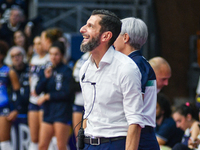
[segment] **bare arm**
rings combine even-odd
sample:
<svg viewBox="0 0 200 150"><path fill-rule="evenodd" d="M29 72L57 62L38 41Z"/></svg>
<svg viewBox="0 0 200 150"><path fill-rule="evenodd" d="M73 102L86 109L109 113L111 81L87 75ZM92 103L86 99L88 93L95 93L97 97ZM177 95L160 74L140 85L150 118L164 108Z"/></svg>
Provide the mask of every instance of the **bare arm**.
<svg viewBox="0 0 200 150"><path fill-rule="evenodd" d="M139 125L135 124L133 124L129 125L126 141L126 150L138 150L139 140L140 140L141 128Z"/></svg>
<svg viewBox="0 0 200 150"><path fill-rule="evenodd" d="M158 137L156 137L159 145L165 145L167 143L165 141Z"/></svg>
<svg viewBox="0 0 200 150"><path fill-rule="evenodd" d="M88 126L86 125L87 119L84 119L83 122L83 127L84 129Z"/></svg>
<svg viewBox="0 0 200 150"><path fill-rule="evenodd" d="M9 75L11 82L13 90L16 91L20 89L20 85L18 77L15 71L11 69L9 72Z"/></svg>
<svg viewBox="0 0 200 150"><path fill-rule="evenodd" d="M197 148L198 144L197 145L197 140L198 138L197 137L199 133L199 131L198 122L196 122L198 121L194 122L191 128L192 128L191 134L190 138L188 142L188 147L192 149L195 148Z"/></svg>
<svg viewBox="0 0 200 150"><path fill-rule="evenodd" d="M20 89L20 85L18 77L15 71L11 69L9 72L9 76L11 81L12 87L14 91L18 91ZM16 110L14 110L11 112L10 113L7 117L8 120L11 121L15 120L18 114L18 111Z"/></svg>

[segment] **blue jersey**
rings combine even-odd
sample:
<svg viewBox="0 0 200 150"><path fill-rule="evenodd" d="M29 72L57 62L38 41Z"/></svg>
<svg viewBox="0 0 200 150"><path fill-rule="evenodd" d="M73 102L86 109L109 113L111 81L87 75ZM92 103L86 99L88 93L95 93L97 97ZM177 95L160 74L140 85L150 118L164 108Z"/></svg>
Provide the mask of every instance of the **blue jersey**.
<svg viewBox="0 0 200 150"><path fill-rule="evenodd" d="M157 97L156 78L155 74L152 68L145 58L142 55L140 51L135 51L130 54L129 55L130 58L135 62L139 69L141 74L141 92L143 93L144 97L143 101L144 101L142 110L144 119L145 128L142 129L141 132L139 147L138 149L147 149L150 147L154 147L153 149L157 150L159 146L157 141L156 138L154 131L152 132L146 132L146 128L148 129L149 126L153 131L153 129L156 125L156 109ZM134 76L133 79L134 81Z"/></svg>
<svg viewBox="0 0 200 150"><path fill-rule="evenodd" d="M35 90L38 96L41 92L47 93L51 96L49 100L44 102L43 104L44 116L44 121L49 122L53 122L57 120L59 115L60 118L58 119L62 122L66 123L71 120L72 110L72 99L70 93L70 82L72 78L72 71L68 66L63 64L64 63L60 63L59 65L52 69L52 75L50 78L46 78L44 74L44 70L41 70L38 83Z"/></svg>
<svg viewBox="0 0 200 150"><path fill-rule="evenodd" d="M150 81L156 80L156 77L154 72L152 68L145 58L142 56L140 51L135 51L133 52L128 56L137 64L137 65L140 70L140 71L142 75L141 84L142 82L142 92L145 93L145 89L147 85L148 87L150 83Z"/></svg>
<svg viewBox="0 0 200 150"><path fill-rule="evenodd" d="M165 141L167 146L172 147L177 143L180 143L183 135L184 133L181 129L177 128L176 125L175 121L170 117L168 118L164 118L164 119L161 124L162 125L157 125L155 129L156 136L160 138Z"/></svg>
<svg viewBox="0 0 200 150"><path fill-rule="evenodd" d="M141 91L144 95L144 105L143 110L144 122L146 126L156 127L156 112L157 96L156 77L154 72L152 68L145 58L142 55L140 51L135 51L130 54L129 55L130 58L135 62L139 69L141 74ZM134 81L134 76L133 79Z"/></svg>
<svg viewBox="0 0 200 150"><path fill-rule="evenodd" d="M7 90L8 90L8 86L10 83L9 74L10 68L8 66L4 65L0 68L0 107L3 107L9 104L9 98Z"/></svg>

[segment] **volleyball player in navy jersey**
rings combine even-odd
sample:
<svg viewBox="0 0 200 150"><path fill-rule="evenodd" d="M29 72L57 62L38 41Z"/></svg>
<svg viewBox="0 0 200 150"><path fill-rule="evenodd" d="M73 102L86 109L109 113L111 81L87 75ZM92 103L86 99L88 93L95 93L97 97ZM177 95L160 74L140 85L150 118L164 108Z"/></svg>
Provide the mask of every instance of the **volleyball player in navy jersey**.
<svg viewBox="0 0 200 150"><path fill-rule="evenodd" d="M62 62L65 50L63 42L54 42L50 48L49 51L50 56L50 60L53 66L47 68L41 72L38 83L35 90L37 94L44 92L44 96L38 99L38 105L43 104L43 110L44 112L43 117L43 121L41 126L41 130L39 138L39 150L45 150L47 149L53 135L55 135L57 139L57 145L59 150L66 150L66 146L69 136L72 118L72 102L70 96L70 89L69 84L72 77L72 70L66 65Z"/></svg>
<svg viewBox="0 0 200 150"><path fill-rule="evenodd" d="M10 143L10 132L12 121L16 118L19 111L21 107L20 108L19 97L19 93L20 85L16 72L12 69L11 69L7 66L3 64L3 61L6 55L8 48L5 42L1 41L0 42L0 146L1 150L10 150L12 149ZM14 105L16 107L12 108L11 109L11 104L12 104L10 100L9 94L7 91L10 86L13 88L8 91L13 91L13 94L11 92L11 95L15 95L13 98L15 100Z"/></svg>
<svg viewBox="0 0 200 150"><path fill-rule="evenodd" d="M31 140L29 147L29 150L38 150L38 146L39 136L40 127L42 120L42 112L43 114L42 108L37 105L37 101L39 97L39 95L36 95L34 90L37 82L38 80L38 74L42 68L43 67L45 67L45 65L48 61L49 63L49 56L48 51L53 42L57 41L61 36L62 38L62 32L60 29L54 28L50 28L46 30L45 30L41 33L41 37L34 39L34 45L37 52L39 56L36 55L32 58L31 63L31 67L30 72L31 72L30 76L30 80L31 92L29 109L28 118L29 126L30 130ZM56 140L54 137L54 141L56 142Z"/></svg>

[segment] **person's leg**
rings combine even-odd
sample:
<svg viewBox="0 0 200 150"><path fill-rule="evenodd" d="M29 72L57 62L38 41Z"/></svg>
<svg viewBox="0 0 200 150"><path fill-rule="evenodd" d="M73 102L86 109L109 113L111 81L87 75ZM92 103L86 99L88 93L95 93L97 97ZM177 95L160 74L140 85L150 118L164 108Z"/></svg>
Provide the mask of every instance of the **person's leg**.
<svg viewBox="0 0 200 150"><path fill-rule="evenodd" d="M54 132L53 125L45 122L42 122L41 127L40 133L39 136L39 150L47 150L52 137Z"/></svg>
<svg viewBox="0 0 200 150"><path fill-rule="evenodd" d="M66 150L66 146L68 142L69 137L70 129L71 126L68 125L60 122L56 122L52 125L54 126L55 135L57 139L57 145L59 150Z"/></svg>
<svg viewBox="0 0 200 150"><path fill-rule="evenodd" d="M30 131L31 142L29 146L29 150L38 150L39 133L40 126L39 119L39 112L37 111L29 111L28 114L28 123Z"/></svg>
<svg viewBox="0 0 200 150"><path fill-rule="evenodd" d="M49 145L48 150L58 150L57 144L57 140L55 136L53 134L53 136Z"/></svg>
<svg viewBox="0 0 200 150"><path fill-rule="evenodd" d="M1 146L1 150L11 150L10 138L11 122L8 121L6 117L7 116L0 116L0 138Z"/></svg>

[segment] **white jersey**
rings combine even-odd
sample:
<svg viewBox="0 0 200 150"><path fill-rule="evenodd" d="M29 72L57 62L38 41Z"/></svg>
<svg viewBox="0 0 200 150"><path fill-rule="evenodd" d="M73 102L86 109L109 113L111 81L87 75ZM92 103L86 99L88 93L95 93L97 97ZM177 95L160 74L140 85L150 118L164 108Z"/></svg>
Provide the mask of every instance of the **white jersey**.
<svg viewBox="0 0 200 150"><path fill-rule="evenodd" d="M41 58L37 55L33 56L33 57L30 63L31 64L30 71L30 91L33 92L35 91L35 88L39 79L38 73L39 73L42 68L42 66L43 66L48 62L50 61L49 54L47 54L42 58ZM38 98L39 98L45 94L43 93L42 93L38 96L34 96L30 95L29 101L34 104L37 104Z"/></svg>

